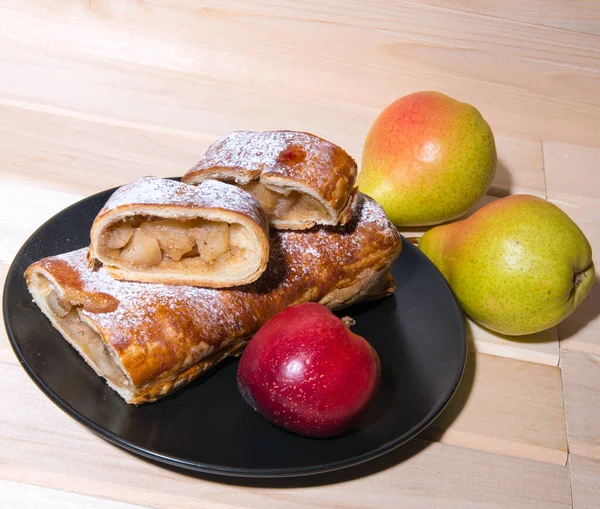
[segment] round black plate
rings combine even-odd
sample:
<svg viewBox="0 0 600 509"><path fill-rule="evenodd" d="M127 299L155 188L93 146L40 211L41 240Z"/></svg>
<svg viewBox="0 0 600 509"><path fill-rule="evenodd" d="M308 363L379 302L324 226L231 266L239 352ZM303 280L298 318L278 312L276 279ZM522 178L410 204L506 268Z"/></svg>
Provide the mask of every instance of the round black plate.
<svg viewBox="0 0 600 509"><path fill-rule="evenodd" d="M51 325L31 300L22 274L29 264L43 257L78 249L88 244L90 227L95 216L113 190L109 190L80 201L51 218L29 238L16 257L7 276L3 300L5 325L14 350L24 368L38 386L50 399L71 416L104 438L136 454L175 466L217 474L257 477L293 476L323 472L353 465L378 456L402 444L422 431L442 410L455 392L463 371L466 357L466 337L461 311L443 277L419 250L404 240L403 251L393 269L397 290L394 296L342 310L339 314L352 316L356 321L352 331L365 337L379 353L382 365L382 384L376 399L355 431L333 439L310 439L287 432L271 425L245 403L236 388L236 359L225 361L182 390L160 401L138 407L128 405L100 379Z"/></svg>

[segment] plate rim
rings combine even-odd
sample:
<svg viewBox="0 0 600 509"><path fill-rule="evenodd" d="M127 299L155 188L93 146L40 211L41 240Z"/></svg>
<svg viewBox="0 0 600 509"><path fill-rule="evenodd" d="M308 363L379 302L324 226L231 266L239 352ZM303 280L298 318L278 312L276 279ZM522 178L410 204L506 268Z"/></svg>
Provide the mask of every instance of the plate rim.
<svg viewBox="0 0 600 509"><path fill-rule="evenodd" d="M366 453L346 459L313 466L259 469L255 468L243 468L197 462L183 458L162 454L131 443L92 421L77 411L45 384L26 360L9 322L9 301L7 294L9 283L16 277L23 277L17 270L20 258L24 256L31 241L44 230L48 224L71 209L82 206L86 202L110 192L114 192L118 187L98 192L83 198L57 212L40 225L26 240L15 255L9 267L3 287L2 304L4 326L11 346L22 368L43 394L68 415L97 435L114 445L141 457L174 467L208 474L248 478L285 478L315 475L347 468L372 460L385 454L404 444L424 431L441 413L451 401L464 375L468 353L468 343L463 311L449 285L435 265L409 241L401 234L402 250L411 249L437 272L438 277L442 280L455 312L458 316L462 338L461 349L462 366L459 375L451 387L443 396L443 402L430 410L427 415L411 428L393 440L389 441Z"/></svg>

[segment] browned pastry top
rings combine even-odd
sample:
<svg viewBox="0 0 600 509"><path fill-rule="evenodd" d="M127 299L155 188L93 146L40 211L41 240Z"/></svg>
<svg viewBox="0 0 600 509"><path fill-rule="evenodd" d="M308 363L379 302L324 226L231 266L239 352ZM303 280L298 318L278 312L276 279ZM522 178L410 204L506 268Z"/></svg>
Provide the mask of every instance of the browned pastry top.
<svg viewBox="0 0 600 509"><path fill-rule="evenodd" d="M301 232L289 231L275 231L271 233L272 254L265 272L255 283L231 289L220 290L181 286L124 282L115 280L102 268L94 271L88 270L84 249L63 255L44 259L36 263L52 274L70 302L82 304L86 314L119 355L120 360L136 387L170 379L208 354L215 348L220 348L233 339L251 335L269 318L280 310L297 302L322 300L336 290L355 285L360 277L368 278L378 271L387 269L400 252L401 244L398 232L386 218L381 206L363 194L351 221L343 227L322 226ZM349 295L347 304L357 295ZM314 266L321 268L320 272L315 271Z"/></svg>
<svg viewBox="0 0 600 509"><path fill-rule="evenodd" d="M356 162L340 147L317 136L304 132L286 131L253 132L247 131L236 131L214 142L200 161L184 175L182 182L198 182L205 173L209 179L211 173L216 173L222 170L235 170L237 183L246 183L261 178L280 177L303 184L312 189L337 211L341 210L347 202L354 188L357 172Z"/></svg>

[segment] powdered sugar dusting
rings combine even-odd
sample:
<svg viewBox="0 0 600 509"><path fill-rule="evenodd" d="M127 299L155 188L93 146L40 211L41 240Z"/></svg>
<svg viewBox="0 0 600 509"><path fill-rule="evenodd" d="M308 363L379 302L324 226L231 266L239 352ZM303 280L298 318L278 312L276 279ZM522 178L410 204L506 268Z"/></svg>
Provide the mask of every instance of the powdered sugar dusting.
<svg viewBox="0 0 600 509"><path fill-rule="evenodd" d="M361 209L360 207L360 221L373 224L383 231L384 231L390 228L396 229L387 217L382 207L374 199L365 199L363 194Z"/></svg>
<svg viewBox="0 0 600 509"><path fill-rule="evenodd" d="M214 208L230 210L249 216L256 222L262 225L265 220L264 213L258 203L250 194L235 186L214 180L207 180L197 187L171 180L152 177L144 177L134 182L118 188L109 199L102 210L101 214L122 206L131 205L174 205L189 208Z"/></svg>
<svg viewBox="0 0 600 509"><path fill-rule="evenodd" d="M308 143L313 137L307 134L288 131L262 132L236 131L216 141L208 150L204 156L195 167L194 170L207 169L215 167L242 168L251 170L256 169L262 170L274 166L280 153L293 141L297 143Z"/></svg>
<svg viewBox="0 0 600 509"><path fill-rule="evenodd" d="M366 270L377 272L390 266L400 249L399 233L387 220L380 206L367 197L362 196L351 222L343 226L319 226L306 231L272 231L270 237L270 259L266 270L256 282L245 286L222 290L170 285L124 282L115 280L102 268L93 270L88 267L85 248L41 261L66 292L84 293L90 301L108 296L118 304L102 311L84 311L102 333L105 340L119 353L125 368L137 373L136 385L148 383L160 376L168 376L162 371L168 367L170 376L196 362L214 348L219 348L236 339L248 337L277 312L298 302L320 301L337 289L355 283L359 274ZM155 362L146 365L143 361L150 348ZM160 362L156 362L155 349L160 350ZM60 266L52 264L60 260Z"/></svg>
<svg viewBox="0 0 600 509"><path fill-rule="evenodd" d="M230 134L216 141L192 170L187 174L194 176L220 168L240 171L245 175L250 174L263 179L282 177L310 186L337 211L347 202L348 194L353 189L356 177L357 167L353 159L339 147L323 139L308 133L291 131L251 132L239 131ZM344 184L340 189L339 184Z"/></svg>

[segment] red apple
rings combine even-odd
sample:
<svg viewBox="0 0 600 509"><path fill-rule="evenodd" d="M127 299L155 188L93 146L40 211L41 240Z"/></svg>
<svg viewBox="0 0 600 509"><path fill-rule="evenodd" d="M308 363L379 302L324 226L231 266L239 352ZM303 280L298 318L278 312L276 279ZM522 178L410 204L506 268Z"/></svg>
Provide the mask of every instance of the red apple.
<svg viewBox="0 0 600 509"><path fill-rule="evenodd" d="M324 305L316 303L305 303L290 307L270 319L256 334L248 344L240 360L237 375L238 388L247 402L270 422L299 434L317 437L331 436L343 433L349 429L375 396L381 378L379 357L371 345L363 338L355 334Z"/></svg>

